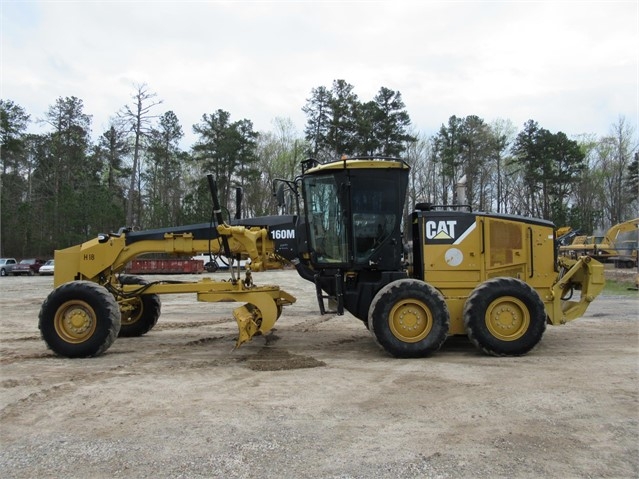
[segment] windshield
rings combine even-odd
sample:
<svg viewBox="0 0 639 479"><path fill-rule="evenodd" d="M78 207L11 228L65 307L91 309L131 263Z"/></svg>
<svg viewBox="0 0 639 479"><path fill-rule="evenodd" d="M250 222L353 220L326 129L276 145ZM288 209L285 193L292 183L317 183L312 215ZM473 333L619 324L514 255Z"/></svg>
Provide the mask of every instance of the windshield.
<svg viewBox="0 0 639 479"><path fill-rule="evenodd" d="M309 230L309 245L316 263L346 263L353 262L366 265L377 264L382 260L384 245L394 242L390 238L398 237L399 233L403 200L402 189L398 187L397 178L386 171L362 171L349 171L347 176L340 173L323 176L312 176L305 179L305 200Z"/></svg>
<svg viewBox="0 0 639 479"><path fill-rule="evenodd" d="M305 182L305 203L307 211L310 247L316 254L315 262L320 263L346 263L348 256L346 225L344 219L344 210L342 206L340 192L334 175L307 178Z"/></svg>

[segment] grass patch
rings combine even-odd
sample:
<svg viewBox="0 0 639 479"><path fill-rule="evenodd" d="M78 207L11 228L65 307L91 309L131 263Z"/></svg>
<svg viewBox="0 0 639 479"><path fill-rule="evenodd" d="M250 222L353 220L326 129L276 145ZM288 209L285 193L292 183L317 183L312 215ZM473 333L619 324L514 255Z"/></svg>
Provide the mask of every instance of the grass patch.
<svg viewBox="0 0 639 479"><path fill-rule="evenodd" d="M607 279L604 289L602 294L617 295L638 296L638 291L629 289L634 287L633 281L622 281Z"/></svg>

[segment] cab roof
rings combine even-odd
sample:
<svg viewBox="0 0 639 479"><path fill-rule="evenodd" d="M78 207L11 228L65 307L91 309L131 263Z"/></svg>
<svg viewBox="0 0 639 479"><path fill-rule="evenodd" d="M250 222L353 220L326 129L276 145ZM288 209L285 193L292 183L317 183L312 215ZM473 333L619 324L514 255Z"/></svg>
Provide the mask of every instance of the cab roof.
<svg viewBox="0 0 639 479"><path fill-rule="evenodd" d="M311 159L305 161L304 174L312 174L328 170L359 169L398 169L409 170L410 168L406 162L398 158L386 157L367 156L365 157L344 157L339 160L321 164L315 160Z"/></svg>

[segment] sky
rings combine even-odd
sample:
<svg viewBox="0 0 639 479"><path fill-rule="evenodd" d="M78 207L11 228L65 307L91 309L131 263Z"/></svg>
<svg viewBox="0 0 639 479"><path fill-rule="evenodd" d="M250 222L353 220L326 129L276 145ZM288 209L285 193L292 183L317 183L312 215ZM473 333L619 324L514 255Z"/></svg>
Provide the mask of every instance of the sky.
<svg viewBox="0 0 639 479"><path fill-rule="evenodd" d="M91 115L94 139L106 130L118 110L132 104L137 85L144 84L163 103L152 110L159 115L171 109L182 123L186 148L195 142L192 126L219 109L230 112L232 121L249 119L257 131L273 131L275 118L290 119L301 136L307 121L302 109L316 87L330 87L337 78L350 83L361 102L371 101L382 87L400 92L415 131L430 137L452 116L477 115L489 123L508 119L518 131L530 119L552 132L562 131L572 138L582 134L605 136L622 116L636 131L639 120L639 1L429 1L425 0L357 1L141 1L52 1L0 0L0 98L22 105L33 121L41 119L58 98L74 96L83 100L84 113ZM38 134L45 127L34 123L29 130Z"/></svg>

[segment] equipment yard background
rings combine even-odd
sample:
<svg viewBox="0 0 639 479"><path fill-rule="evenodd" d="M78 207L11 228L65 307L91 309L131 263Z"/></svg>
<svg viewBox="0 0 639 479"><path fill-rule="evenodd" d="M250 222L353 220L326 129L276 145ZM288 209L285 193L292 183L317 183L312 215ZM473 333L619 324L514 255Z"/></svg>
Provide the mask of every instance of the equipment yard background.
<svg viewBox="0 0 639 479"><path fill-rule="evenodd" d="M257 285L276 284L297 297L297 303L285 309L273 332L233 350L236 327L232 312L237 303L201 303L192 295L162 295L162 312L157 327L141 338L119 338L103 356L86 359L56 358L40 338L37 326L39 307L52 288L52 277L18 277L0 278L0 475L4 478L394 478L497 478L502 477L639 478L639 300L636 295L600 295L582 318L563 326L548 326L541 344L526 357L498 358L481 355L466 338L450 338L438 353L427 359L400 360L389 357L374 341L362 322L350 316L319 315L313 284L300 279L294 270L253 274ZM199 275L144 277L151 280L168 279L199 280ZM204 275L226 280L228 272Z"/></svg>

